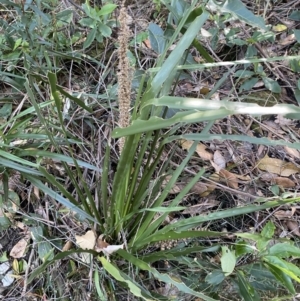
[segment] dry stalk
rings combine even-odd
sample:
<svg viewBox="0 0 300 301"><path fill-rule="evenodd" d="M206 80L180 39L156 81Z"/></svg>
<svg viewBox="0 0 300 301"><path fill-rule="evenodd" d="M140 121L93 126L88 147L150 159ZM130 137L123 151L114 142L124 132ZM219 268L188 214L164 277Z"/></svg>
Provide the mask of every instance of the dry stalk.
<svg viewBox="0 0 300 301"><path fill-rule="evenodd" d="M118 90L119 108L120 114L119 119L119 127L123 128L128 126L130 121L130 105L131 83L131 73L129 60L127 54L130 33L129 28L127 24L128 17L125 6L123 1L119 16L120 26L120 30L118 38L119 44L118 54L119 60L119 71L117 75L118 77ZM124 146L125 141L125 137L119 138L119 152L121 153Z"/></svg>

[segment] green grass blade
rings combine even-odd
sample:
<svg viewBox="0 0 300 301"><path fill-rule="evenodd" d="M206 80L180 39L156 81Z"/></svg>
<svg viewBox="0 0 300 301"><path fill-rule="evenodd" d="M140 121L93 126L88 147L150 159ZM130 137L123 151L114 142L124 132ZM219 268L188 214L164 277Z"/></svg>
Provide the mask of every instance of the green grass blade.
<svg viewBox="0 0 300 301"><path fill-rule="evenodd" d="M60 195L55 191L54 191L50 188L44 184L38 179L37 178L27 174L24 176L34 185L42 191L47 194L55 200L62 204L64 206L82 216L88 219L89 221L98 223L91 215L77 206L73 204L68 200Z"/></svg>
<svg viewBox="0 0 300 301"><path fill-rule="evenodd" d="M74 159L71 157L66 156L61 154L49 152L47 151L33 150L29 149L31 150L23 150L22 153L23 156L43 157L49 158L62 162L63 162L74 165ZM80 160L76 160L76 162L80 167L85 168L99 172L103 172L101 171L103 170L93 165L86 162Z"/></svg>
<svg viewBox="0 0 300 301"><path fill-rule="evenodd" d="M143 103L142 108L148 105L162 106L166 106L170 108L177 109L184 109L191 110L191 109L208 111L209 110L216 110L224 108L230 111L234 114L249 114L255 116L261 115L278 114L286 115L291 114L300 114L300 107L290 104L277 104L271 107L264 107L257 104L256 103L238 102L227 101L227 100L218 101L207 99L189 98L168 96L164 96L160 98L151 99Z"/></svg>
<svg viewBox="0 0 300 301"><path fill-rule="evenodd" d="M207 237L220 237L225 235L227 234L223 232L205 231L194 231L190 230L192 231L182 231L178 232L174 231L170 231L163 233L154 234L144 238L144 240L139 240L137 243L136 241L134 247L136 248L140 248L153 242L172 240L182 239L186 238Z"/></svg>
<svg viewBox="0 0 300 301"><path fill-rule="evenodd" d="M120 250L119 249L118 254L128 261L142 270L148 271L148 272L152 273L155 278L165 283L173 285L177 288L182 292L201 298L206 301L218 301L216 300L211 298L200 292L197 292L193 290L186 286L186 284L181 281L177 279L174 279L168 275L159 273L156 269L150 267L150 265L143 261L133 256L124 250Z"/></svg>
<svg viewBox="0 0 300 301"><path fill-rule="evenodd" d="M162 85L168 78L170 74L178 64L183 55L185 51L191 44L205 22L208 19L209 15L205 10L201 15L194 20L189 26L189 27L178 43L176 47L171 53L164 63L159 71L154 78L151 84L152 85L153 93L155 94L158 92Z"/></svg>
<svg viewBox="0 0 300 301"><path fill-rule="evenodd" d="M116 267L103 257L98 257L104 269L112 276L117 280L121 282L125 283L129 286L128 287L132 294L143 299L144 300L150 301L154 300L150 293L145 292L145 290L141 288L131 280L128 276L123 273Z"/></svg>
<svg viewBox="0 0 300 301"><path fill-rule="evenodd" d="M31 175L40 176L41 176L41 174L40 172L36 170L22 165L10 160L0 157L0 166L6 167L20 172L22 173L26 173Z"/></svg>
<svg viewBox="0 0 300 301"><path fill-rule="evenodd" d="M235 141L243 141L255 144L259 144L266 145L275 146L279 145L286 146L297 149L300 149L300 144L299 142L295 142L293 143L282 140L271 140L267 138L259 138L242 135L238 135L206 134L185 134L187 135L174 136L166 138L166 142L170 142L175 140L182 139L190 140L195 141L210 141L216 139L220 141L228 140Z"/></svg>
<svg viewBox="0 0 300 301"><path fill-rule="evenodd" d="M180 192L171 203L168 208L173 208L173 207L178 205L181 201L187 194L190 190L199 180L205 171L204 169L201 169L197 174ZM146 237L150 236L153 232L155 232L164 221L166 219L167 213L164 213L158 218L150 224L150 225L145 232L144 235ZM134 248L138 248L140 242L139 241L134 243Z"/></svg>
<svg viewBox="0 0 300 301"><path fill-rule="evenodd" d="M191 111L183 112L179 112L175 114L172 118L166 119L161 118L157 117L152 117L148 120L137 120L132 123L132 125L126 128L118 128L113 131L112 136L113 138L117 138L130 135L137 134L149 131L157 130L169 127L174 125L178 123L183 123L188 124L198 122L220 119L233 114L233 112L223 108L220 109L202 112Z"/></svg>
<svg viewBox="0 0 300 301"><path fill-rule="evenodd" d="M150 263L163 260L176 260L176 258L187 255L189 256L194 253L204 253L217 252L221 249L220 245L216 245L209 247L199 246L191 247L179 248L181 249L175 248L175 249L152 252L149 254L143 256L142 259L145 263Z"/></svg>
<svg viewBox="0 0 300 301"><path fill-rule="evenodd" d="M261 63L270 62L281 61L288 60L286 61L294 60L298 60L300 59L300 55L295 55L297 56L287 56L271 57L265 58L245 59L241 60L220 62L210 63L197 64L185 65L177 65L174 70L202 70L208 68L218 67L225 66L231 66L242 65L252 63ZM152 73L154 73L159 72L162 67L155 67L147 70L147 72Z"/></svg>
<svg viewBox="0 0 300 301"><path fill-rule="evenodd" d="M110 149L109 145L107 145L104 159L103 170L101 177L101 185L100 183L101 189L101 195L100 206L104 217L106 221L107 219L109 214L108 207L109 207L108 200L108 179L109 165L110 153Z"/></svg>
<svg viewBox="0 0 300 301"><path fill-rule="evenodd" d="M186 157L180 165L173 173L172 177L171 178L164 189L161 195L155 202L152 206L155 207L161 206L163 202L168 195L170 191L175 184L178 178L183 170L186 166L190 158L194 153L197 145L196 143L193 143ZM140 237L146 237L155 230L158 228L153 228L153 225L151 228L151 222L156 214L154 212L150 212L146 214L136 234L129 244L131 246L133 246L135 241L140 239Z"/></svg>
<svg viewBox="0 0 300 301"><path fill-rule="evenodd" d="M179 232L182 229L186 230L189 228L195 227L204 222L212 221L240 215L247 214L258 211L276 207L281 205L294 203L299 201L300 198L294 198L290 199L281 199L273 201L267 201L261 205L257 204L248 205L243 207L231 208L226 210L210 213L204 216L198 216L185 219L181 220L177 222L166 226L162 230L157 231L155 235L157 235L161 233L165 233L169 231L174 230Z"/></svg>

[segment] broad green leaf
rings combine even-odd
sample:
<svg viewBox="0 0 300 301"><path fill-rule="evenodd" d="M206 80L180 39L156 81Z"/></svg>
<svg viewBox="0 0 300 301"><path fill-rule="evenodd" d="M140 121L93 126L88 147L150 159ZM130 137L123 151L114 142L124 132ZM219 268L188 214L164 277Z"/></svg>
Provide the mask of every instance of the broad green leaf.
<svg viewBox="0 0 300 301"><path fill-rule="evenodd" d="M97 32L97 28L92 28L88 35L87 36L85 41L84 42L83 47L84 49L89 47L95 39L96 34Z"/></svg>
<svg viewBox="0 0 300 301"><path fill-rule="evenodd" d="M222 271L224 272L225 276L229 276L234 270L236 264L236 260L235 251L231 251L227 246L222 246L222 250L221 263Z"/></svg>
<svg viewBox="0 0 300 301"><path fill-rule="evenodd" d="M277 81L276 81L270 78L264 77L263 76L263 80L265 85L267 89L274 93L279 93L281 92L281 88Z"/></svg>
<svg viewBox="0 0 300 301"><path fill-rule="evenodd" d="M166 39L164 36L164 32L158 25L154 23L150 23L148 27L149 38L151 47L156 53L161 54L165 49L166 43Z"/></svg>
<svg viewBox="0 0 300 301"><path fill-rule="evenodd" d="M4 216L0 216L0 227L1 231L3 231L9 228L11 225L12 224L9 218L7 217L5 216L7 215L2 215ZM0 207L0 211L1 213L1 209Z"/></svg>
<svg viewBox="0 0 300 301"><path fill-rule="evenodd" d="M300 72L300 60L299 60L293 59L295 60L291 60L289 63L289 65L293 72L298 72L296 73Z"/></svg>
<svg viewBox="0 0 300 301"><path fill-rule="evenodd" d="M10 260L8 259L7 255L7 251L5 251L1 254L0 259L1 264L2 262L6 262ZM0 224L1 226L1 222Z"/></svg>
<svg viewBox="0 0 300 301"><path fill-rule="evenodd" d="M217 285L221 283L225 278L224 272L221 270L214 270L214 271L210 273L205 277L205 281L210 284L213 285Z"/></svg>
<svg viewBox="0 0 300 301"><path fill-rule="evenodd" d="M294 257L300 257L300 249L292 244L287 242L288 243L277 243L271 247L270 248L268 251L269 254L275 256L282 258L285 258L293 256Z"/></svg>
<svg viewBox="0 0 300 301"><path fill-rule="evenodd" d="M104 37L110 37L112 33L112 31L110 27L102 23L99 23L98 25L98 29ZM99 36L99 33L98 34Z"/></svg>
<svg viewBox="0 0 300 301"><path fill-rule="evenodd" d="M238 271L237 274L238 280L238 284L239 290L242 296L244 301L259 301L261 300L258 294L245 278L245 277L242 271Z"/></svg>
<svg viewBox="0 0 300 301"><path fill-rule="evenodd" d="M298 88L299 89L294 89L294 94L299 106L300 106L300 89Z"/></svg>
<svg viewBox="0 0 300 301"><path fill-rule="evenodd" d="M238 241L235 247L235 251L236 255L237 258L241 256L246 254L250 254L254 253L255 250L256 252L256 248L245 241Z"/></svg>
<svg viewBox="0 0 300 301"><path fill-rule="evenodd" d="M264 227L261 232L261 234L264 238L271 239L273 237L275 229L275 225L270 221L268 221L266 225Z"/></svg>
<svg viewBox="0 0 300 301"><path fill-rule="evenodd" d="M73 10L70 10L69 9L61 11L56 14L56 19L60 21L67 22L65 23L70 23L72 20L73 14Z"/></svg>
<svg viewBox="0 0 300 301"><path fill-rule="evenodd" d="M78 23L83 26L93 28L96 26L96 21L94 19L90 18L82 18Z"/></svg>
<svg viewBox="0 0 300 301"><path fill-rule="evenodd" d="M294 30L295 37L298 43L300 43L300 30L298 29L299 30L295 29Z"/></svg>
<svg viewBox="0 0 300 301"><path fill-rule="evenodd" d="M101 7L100 11L98 13L99 16L107 15L113 12L117 6L117 5L112 3L108 3Z"/></svg>
<svg viewBox="0 0 300 301"><path fill-rule="evenodd" d="M239 92L248 91L252 89L257 82L258 82L259 78L255 77L253 77L249 79L243 82L243 83L239 88Z"/></svg>
<svg viewBox="0 0 300 301"><path fill-rule="evenodd" d="M271 240L267 238L261 237L263 238L261 238L257 241L257 245L256 245L258 250L260 251L258 252L264 252L268 246Z"/></svg>
<svg viewBox="0 0 300 301"><path fill-rule="evenodd" d="M289 15L289 19L295 20L296 21L300 21L300 10L296 10L294 11Z"/></svg>
<svg viewBox="0 0 300 301"><path fill-rule="evenodd" d="M266 261L265 265L278 281L280 281L284 287L288 289L290 293L294 294L295 293L295 289L293 284L291 278L287 275L280 269L277 266L267 262Z"/></svg>
<svg viewBox="0 0 300 301"><path fill-rule="evenodd" d="M238 232L234 234L236 235L236 236L251 240L256 241L260 239L261 237L261 235L260 234L250 233L240 233Z"/></svg>
<svg viewBox="0 0 300 301"><path fill-rule="evenodd" d="M261 28L261 29L266 30L267 30L265 23L263 18L255 15L249 10L246 7L240 0L226 0L224 4L218 5L221 9L221 11L226 12L228 12L234 15L239 19L245 22L250 25Z"/></svg>
<svg viewBox="0 0 300 301"><path fill-rule="evenodd" d="M287 275L296 281L300 283L300 269L295 265L291 263L279 258L275 256L269 256L269 255L263 257L263 260L268 263L271 264L279 269Z"/></svg>
<svg viewBox="0 0 300 301"><path fill-rule="evenodd" d="M237 70L233 75L234 77L245 78L252 77L255 73L253 71L245 70Z"/></svg>

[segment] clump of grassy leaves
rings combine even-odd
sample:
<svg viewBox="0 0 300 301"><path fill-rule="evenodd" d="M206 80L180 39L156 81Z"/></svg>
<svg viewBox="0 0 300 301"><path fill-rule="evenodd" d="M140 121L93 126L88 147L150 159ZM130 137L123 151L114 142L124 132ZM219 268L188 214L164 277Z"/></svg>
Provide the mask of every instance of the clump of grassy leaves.
<svg viewBox="0 0 300 301"><path fill-rule="evenodd" d="M124 245L126 249L120 249L109 257L91 250L72 250L65 252L55 251L60 248L50 248L43 258L43 263L30 274L27 284L38 278L41 273L56 261L81 252L90 252L94 257L94 280L99 299L106 300L115 293L113 288L118 283L127 288L135 297L147 300L167 300L166 294L157 292L151 284L155 280L176 289L176 299L184 298L188 295L211 301L219 298L220 289L229 285L245 300L261 300L257 290L258 282L250 284L248 279L262 273L269 287L276 290L278 285L284 286L291 295L295 294L293 281L300 282L300 268L286 260L291 256L300 257L300 250L289 241L281 241L274 247L269 246L275 231L272 224L267 224L261 234L239 233L233 248L218 242L209 246L195 244L179 245L168 251L159 251L155 244L165 241L186 239L191 242L197 239L219 238L227 234L206 230L193 230L206 222L246 214L298 201L298 198L282 197L271 200L261 199L252 204L179 220L170 224L164 224L169 213L183 210L179 203L205 173L204 169L200 170L171 202L165 206L170 191L184 171L195 151L198 141L217 139L222 140L245 140L253 143L271 145L283 144L300 149L300 144L238 135L213 135L208 132L216 120L234 114L248 114L252 115L283 114L288 118L299 118L300 108L286 104L265 108L252 103L240 103L229 101L213 101L208 98L215 92L210 92L205 100L170 96L181 70L187 69L194 70L219 66L223 63L211 63L191 65L184 65L184 58L189 47L194 43L201 28L210 16L204 6L196 8L197 1L193 1L178 20L178 26L161 52L155 67L149 70L142 80L132 113L130 126L123 129L114 129L113 138L127 137L121 153L110 191L110 164L111 144L107 145L103 166L97 167L74 158L72 145L82 143L67 130L63 114L63 99L69 98L88 113L92 109L81 100L65 92L57 83L57 75L54 68L47 72L43 80L49 85L51 93L49 101L37 103L38 89L34 75L28 74L22 78L31 106L11 118L0 128L4 129L0 161L3 175L4 203L8 201L8 181L13 171L17 171L33 185L87 222L112 245ZM182 162L176 168L171 164L172 154L167 158L162 158L166 145L180 139L195 140ZM43 166L45 157L61 162L65 173L77 193L77 198L65 188L62 181L54 176ZM264 24L238 1L232 7L229 0L227 7L219 6L221 10L237 13L244 12L240 17L251 25L264 28ZM201 282L183 281L185 274L175 271L163 273L153 266L162 260L168 261L182 270L192 270ZM83 168L95 171L100 177L96 188L99 199L98 205L82 173ZM179 127L196 122L208 122L200 134L177 134ZM32 114L38 117L42 130L37 133L27 133ZM265 61L257 59L245 61L226 62L227 66L249 64ZM209 262L209 254L221 253L221 263L217 265ZM52 110L58 120L45 117L45 109ZM246 256L253 258L249 264L237 264ZM25 140L24 145L11 145L15 138ZM66 145L69 156L61 154L61 144ZM228 75L224 75L216 86L216 91ZM34 148L27 144L30 138L36 143ZM177 46L171 52L167 51L175 42ZM176 114L168 114L169 109L177 110ZM195 254L203 254L194 261ZM51 145L55 152L47 151ZM140 281L147 276L150 281ZM257 247L253 247L253 241L257 242Z"/></svg>

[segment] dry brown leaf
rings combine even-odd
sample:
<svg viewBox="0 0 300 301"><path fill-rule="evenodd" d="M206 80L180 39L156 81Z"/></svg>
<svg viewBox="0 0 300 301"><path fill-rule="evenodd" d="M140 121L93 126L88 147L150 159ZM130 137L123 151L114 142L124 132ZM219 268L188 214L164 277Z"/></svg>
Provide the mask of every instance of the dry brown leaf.
<svg viewBox="0 0 300 301"><path fill-rule="evenodd" d="M263 173L260 177L261 180L265 182L271 182L272 186L275 182L275 180L276 176L274 174L270 173Z"/></svg>
<svg viewBox="0 0 300 301"><path fill-rule="evenodd" d="M95 244L96 240L96 237L94 231L90 230L85 233L85 234L81 236L79 235L75 235L76 242L80 248L85 249L94 249Z"/></svg>
<svg viewBox="0 0 300 301"><path fill-rule="evenodd" d="M238 189L238 180L236 176L236 174L234 174L224 169L222 169L221 171L220 169L219 175L221 176L221 180L224 182L230 187L234 189Z"/></svg>
<svg viewBox="0 0 300 301"><path fill-rule="evenodd" d="M210 152L206 150L207 148L204 144L200 143L198 143L196 149L196 151L200 158L204 160L212 160L213 156ZM184 149L189 150L192 145L193 145L194 141L186 140L181 140L181 147Z"/></svg>
<svg viewBox="0 0 300 301"><path fill-rule="evenodd" d="M197 183L191 188L191 192L196 193L200 195L201 195L207 191L208 191L208 189L207 185L206 185L202 183L199 182Z"/></svg>
<svg viewBox="0 0 300 301"><path fill-rule="evenodd" d="M213 159L214 163L218 166L218 170L215 171L220 171L220 170L225 168L226 166L226 161L224 157L220 151L218 150L216 150L214 154Z"/></svg>
<svg viewBox="0 0 300 301"><path fill-rule="evenodd" d="M280 186L284 188L292 188L296 186L294 182L288 178L280 177L276 177L275 179L275 183Z"/></svg>
<svg viewBox="0 0 300 301"><path fill-rule="evenodd" d="M240 175L236 174L236 176L239 180L246 181L250 181L251 179L252 178L248 175L244 176L245 175Z"/></svg>
<svg viewBox="0 0 300 301"><path fill-rule="evenodd" d="M292 210L279 210L274 213L274 216L280 220L289 218L293 216L295 212L296 209Z"/></svg>
<svg viewBox="0 0 300 301"><path fill-rule="evenodd" d="M281 176L288 177L293 174L298 173L300 170L296 165L290 162L286 162L282 160L274 158L271 158L267 156L265 157L259 161L257 167L260 169L268 172L277 174Z"/></svg>
<svg viewBox="0 0 300 301"><path fill-rule="evenodd" d="M210 180L214 182L206 182L208 183L204 185L207 185L207 190L201 194L200 193L200 197L206 197L212 193L216 188L217 184L216 183L220 181L220 178L219 174L215 173L210 176L209 177Z"/></svg>
<svg viewBox="0 0 300 301"><path fill-rule="evenodd" d="M109 255L119 250L120 249L124 249L124 244L120 245L112 245L108 244L105 240L101 239L103 238L103 235L100 235L97 240L94 248L96 252L102 252L107 255Z"/></svg>
<svg viewBox="0 0 300 301"><path fill-rule="evenodd" d="M70 250L71 249L73 245L72 241L67 241L63 247L62 251L64 252Z"/></svg>
<svg viewBox="0 0 300 301"><path fill-rule="evenodd" d="M292 233L293 234L297 236L300 236L299 227L299 225L297 221L292 220L288 220L286 223L286 224L288 228Z"/></svg>
<svg viewBox="0 0 300 301"><path fill-rule="evenodd" d="M15 245L14 246L10 252L10 256L14 258L22 258L25 254L26 248L28 244L29 239L22 238L19 242Z"/></svg>
<svg viewBox="0 0 300 301"><path fill-rule="evenodd" d="M284 146L285 151L291 156L296 158L298 159L300 158L300 154L298 150L291 148L287 146Z"/></svg>
<svg viewBox="0 0 300 301"><path fill-rule="evenodd" d="M181 191L184 186L185 185L178 184L176 183L171 189L169 193L172 194L177 194ZM170 174L168 177L167 175L162 183L162 186L164 189L170 180L172 176Z"/></svg>
<svg viewBox="0 0 300 301"><path fill-rule="evenodd" d="M284 46L289 45L295 42L296 40L295 34L290 34L292 35L289 35L283 39L279 41L279 44Z"/></svg>

